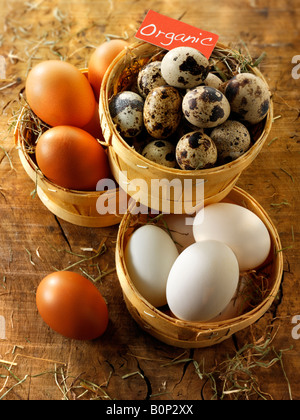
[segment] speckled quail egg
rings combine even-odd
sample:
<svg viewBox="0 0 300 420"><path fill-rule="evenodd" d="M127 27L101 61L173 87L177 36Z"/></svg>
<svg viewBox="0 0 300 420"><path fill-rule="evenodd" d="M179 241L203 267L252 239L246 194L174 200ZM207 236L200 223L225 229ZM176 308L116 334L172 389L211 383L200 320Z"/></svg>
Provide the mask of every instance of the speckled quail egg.
<svg viewBox="0 0 300 420"><path fill-rule="evenodd" d="M269 111L270 105L270 93L267 84L259 77L251 73L241 73L231 79L228 83L225 90L225 94L231 106L232 111L237 114L241 120L249 122L251 124L256 124L263 120Z"/></svg>
<svg viewBox="0 0 300 420"><path fill-rule="evenodd" d="M218 154L218 160L220 164L224 164L232 161L238 158L244 154L250 147L251 143L251 139L250 134L247 128L241 123L237 121L228 120L218 127L214 128L210 134L211 139L213 140L217 148Z"/></svg>
<svg viewBox="0 0 300 420"><path fill-rule="evenodd" d="M208 74L206 78L203 82L204 85L207 86L215 88L219 90L221 89L223 82L219 77L212 73L208 73Z"/></svg>
<svg viewBox="0 0 300 420"><path fill-rule="evenodd" d="M182 137L177 144L176 149L176 159L181 169L186 170L205 169L213 167L217 160L217 149L214 143L210 137L200 131L196 131L187 134Z"/></svg>
<svg viewBox="0 0 300 420"><path fill-rule="evenodd" d="M206 86L215 88L219 90L223 93L223 82L219 77L212 73L208 73L208 74L205 80L197 86ZM186 93L191 90L193 89L188 89L187 88Z"/></svg>
<svg viewBox="0 0 300 420"><path fill-rule="evenodd" d="M162 60L161 67L162 76L169 85L180 88L192 88L200 85L202 81L206 79L209 69L209 63L206 57L199 51L190 47L179 47L171 50L166 54Z"/></svg>
<svg viewBox="0 0 300 420"><path fill-rule="evenodd" d="M113 97L109 105L109 108L112 119L121 135L127 138L135 137L142 131L143 127L143 113L144 101L142 97L136 93L129 91L126 91L119 93Z"/></svg>
<svg viewBox="0 0 300 420"><path fill-rule="evenodd" d="M182 99L178 91L174 87L168 86L162 86L153 89L148 95L145 101L144 108L144 124L146 129L151 136L157 139L165 139L175 132L181 120L182 116L181 109Z"/></svg>
<svg viewBox="0 0 300 420"><path fill-rule="evenodd" d="M142 155L148 159L158 164L172 168L175 168L177 165L175 154L175 149L176 149L175 145L167 141L163 140L155 140L148 144L142 151Z"/></svg>
<svg viewBox="0 0 300 420"><path fill-rule="evenodd" d="M218 126L227 120L230 114L230 106L228 101L223 93L213 87L203 86L198 86L198 87L187 92L183 99L182 108L185 118L192 124L201 128L210 128Z"/></svg>
<svg viewBox="0 0 300 420"><path fill-rule="evenodd" d="M143 67L140 71L138 75L137 84L140 95L146 98L150 91L156 87L162 86L167 84L161 73L161 61L155 61L150 63L149 63Z"/></svg>

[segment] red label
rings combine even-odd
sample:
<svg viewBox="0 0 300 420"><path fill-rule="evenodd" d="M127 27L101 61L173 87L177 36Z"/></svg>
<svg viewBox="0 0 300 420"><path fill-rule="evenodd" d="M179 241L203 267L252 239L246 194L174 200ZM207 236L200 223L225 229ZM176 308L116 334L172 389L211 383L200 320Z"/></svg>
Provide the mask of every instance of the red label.
<svg viewBox="0 0 300 420"><path fill-rule="evenodd" d="M182 46L186 46L194 48L198 50L208 59L209 59L219 38L219 36L215 34L202 30L177 20L173 19L150 10L146 16L135 37L139 39L168 50Z"/></svg>

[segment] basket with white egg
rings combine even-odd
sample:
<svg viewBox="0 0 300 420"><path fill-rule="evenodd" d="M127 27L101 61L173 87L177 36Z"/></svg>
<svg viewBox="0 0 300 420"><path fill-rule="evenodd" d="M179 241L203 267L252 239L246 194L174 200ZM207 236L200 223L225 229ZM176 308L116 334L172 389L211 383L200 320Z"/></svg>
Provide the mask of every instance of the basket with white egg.
<svg viewBox="0 0 300 420"><path fill-rule="evenodd" d="M120 223L122 216L115 213L99 214L97 207L97 202L100 196L105 195L105 199L108 201L116 202L116 208L119 208L119 187L106 191L81 191L64 188L50 181L42 172L38 166L35 158L36 134L38 130L33 127L28 125L32 112L27 103L21 110L16 125L14 134L15 140L15 145L18 151L20 160L25 171L35 184L35 192L45 206L56 216L70 223L81 226L88 227L103 227L112 226ZM80 71L86 76L88 70L84 69Z"/></svg>
<svg viewBox="0 0 300 420"><path fill-rule="evenodd" d="M279 235L267 213L251 196L238 187L234 187L227 197L221 202L206 206L204 210L204 223L201 223L201 210L192 221L193 225L185 225L186 219L184 215L159 215L152 219L145 215L134 215L130 208L120 224L116 250L116 269L126 305L131 315L140 327L159 340L173 346L185 348L196 348L212 346L229 338L235 333L256 322L271 306L278 293L283 273L283 259Z"/></svg>
<svg viewBox="0 0 300 420"><path fill-rule="evenodd" d="M138 197L141 203L156 210L165 211L164 202L170 205L170 212L175 213L178 208L178 200L182 204L189 200L192 208L197 207L197 186L202 179L204 183L204 198L205 204L217 202L226 196L236 183L241 173L252 163L263 147L271 129L273 118L273 107L267 83L257 66L241 63L242 55L218 42L209 63L205 58L207 67L197 64L203 71L202 75L194 80L192 86L197 82L200 86L192 89L183 78L183 85L178 87L174 81L161 79L163 72L158 74L155 65L162 62L173 50L166 54L166 51L144 42L139 42L130 46L115 59L107 71L103 80L100 94L99 109L101 126L108 149L110 165L114 176L121 187L127 190L129 195L136 195L137 190L127 186L134 186L134 180L142 178L146 183L148 188L139 188ZM185 198L169 190L167 194L152 187L152 179L168 181L179 180L183 185L185 180L191 180L192 187ZM247 85L253 90L251 77L255 78L257 97L247 101L243 93ZM224 76L230 64L234 69L229 80L225 83L213 73ZM239 122L230 121L238 110L240 116L247 119L247 128ZM125 111L132 119L125 121L121 114L126 102L132 104L132 110ZM233 143L230 157L221 146L227 141ZM158 97L164 97L166 106L158 107ZM153 90L149 92L149 82L158 83ZM238 138L238 150L233 150ZM186 207L182 205L182 212L187 213ZM142 74L147 67L147 75ZM207 75L208 68L213 70ZM253 107L249 111L250 101ZM216 151L218 145L218 157Z"/></svg>

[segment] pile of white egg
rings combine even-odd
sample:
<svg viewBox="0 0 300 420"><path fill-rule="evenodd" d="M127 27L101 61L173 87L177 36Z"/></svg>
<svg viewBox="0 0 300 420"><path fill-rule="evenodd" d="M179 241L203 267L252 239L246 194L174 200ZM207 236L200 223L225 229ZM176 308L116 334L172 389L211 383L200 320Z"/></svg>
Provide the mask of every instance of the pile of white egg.
<svg viewBox="0 0 300 420"><path fill-rule="evenodd" d="M135 230L128 240L125 250L125 262L129 277L140 295L155 307L162 307L167 304L174 317L185 321L198 322L214 321L237 315L232 308L232 303L240 286L241 272L256 269L264 263L268 257L271 249L271 239L268 229L259 217L251 211L237 204L221 202L207 206L198 212L190 225L185 224L185 215L163 215L169 231L152 224L143 225Z"/></svg>
<svg viewBox="0 0 300 420"><path fill-rule="evenodd" d="M262 121L268 113L270 105L270 93L267 85L261 78L249 72L238 74L225 83L213 73L211 63L198 50L188 47L179 47L167 52L161 61L151 61L139 70L135 88L120 92L111 98L109 105L111 117L119 132L140 153L149 160L164 166L185 170L205 169L222 165L238 158L247 152L253 143L249 127Z"/></svg>

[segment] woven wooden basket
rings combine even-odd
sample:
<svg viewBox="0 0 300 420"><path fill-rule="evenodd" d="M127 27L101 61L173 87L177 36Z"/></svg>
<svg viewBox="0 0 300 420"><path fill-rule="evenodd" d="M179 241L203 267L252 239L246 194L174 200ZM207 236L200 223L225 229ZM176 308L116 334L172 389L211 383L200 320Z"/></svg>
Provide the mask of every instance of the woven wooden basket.
<svg viewBox="0 0 300 420"><path fill-rule="evenodd" d="M111 168L114 176L121 187L126 189L133 180L141 178L147 182L147 188L139 190L139 201L143 204L156 210L164 211L164 200L170 203L170 212L174 213L178 205L178 199L183 203L183 197L165 196L160 192L158 197L156 193L151 194L151 179L165 179L171 182L175 177L183 183L185 179L191 179L193 192L189 193L189 197L193 197L190 208L195 208L198 204L195 199L198 180L204 180L204 196L205 204L210 204L219 201L226 196L236 183L242 171L246 169L256 157L261 150L270 132L273 119L273 106L272 102L267 116L263 122L253 128L252 135L254 142L253 146L240 158L230 163L212 169L188 171L170 168L152 162L145 158L135 150L122 138L112 120L109 111L109 102L112 96L123 90L127 90L137 76L139 69L149 61L153 56L159 60L163 53L160 49L147 43L138 42L123 51L112 63L106 73L101 87L99 107L100 119L103 134L108 147L108 154ZM219 42L217 48L218 53L233 51ZM260 71L255 67L248 69L266 81ZM186 207L182 206L182 213L188 213ZM135 195L135 188L132 192L128 191L129 195ZM217 55L214 60L218 61Z"/></svg>
<svg viewBox="0 0 300 420"><path fill-rule="evenodd" d="M247 293L243 298L247 300L242 313L234 318L216 322L199 323L183 321L173 317L167 307L157 309L142 297L133 284L130 278L125 264L124 253L127 241L134 228L138 216L132 214L129 209L120 224L116 250L116 265L118 277L128 311L140 327L159 340L169 345L184 348L197 348L208 347L220 343L229 338L235 333L251 325L264 315L275 299L279 290L283 272L283 259L280 240L277 230L266 212L250 195L238 187L234 187L225 200L244 206L255 213L265 224L270 234L272 243L270 255L264 265L254 275L263 282L263 292L253 300L253 296Z"/></svg>
<svg viewBox="0 0 300 420"><path fill-rule="evenodd" d="M97 210L97 202L100 196L105 194L105 199L116 203L116 209L120 209L119 198L119 188L106 191L97 191L93 192L69 190L58 186L53 183L46 178L37 166L34 153L28 153L28 147L25 140L31 142L34 135L26 126L22 121L27 106L24 106L20 113L14 133L15 143L22 164L25 171L35 184L36 188L36 192L43 204L56 216L66 221L79 226L90 227L105 227L119 224L123 215L119 214L99 214ZM125 195L122 195L123 200Z"/></svg>

